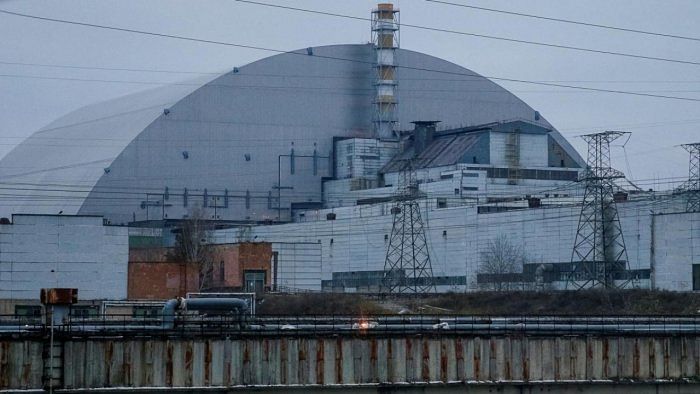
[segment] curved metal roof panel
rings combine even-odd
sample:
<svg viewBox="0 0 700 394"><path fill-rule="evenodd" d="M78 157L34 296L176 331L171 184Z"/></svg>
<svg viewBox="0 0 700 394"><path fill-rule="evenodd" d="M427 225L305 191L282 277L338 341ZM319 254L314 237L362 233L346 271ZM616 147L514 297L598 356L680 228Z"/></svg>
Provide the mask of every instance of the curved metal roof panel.
<svg viewBox="0 0 700 394"><path fill-rule="evenodd" d="M0 161L0 182L26 185L12 204L2 204L0 215L15 213L72 213L104 215L116 222L182 217L194 203L209 205L213 217L236 220L272 219L293 202L320 201L321 188L319 179L332 173L329 157L334 137L370 137L374 90L373 50L371 44L360 45L336 45L313 48L313 55L307 55L306 49L265 58L216 77L163 87L86 107L64 117L32 135ZM397 51L398 73L399 127L405 128L414 120L437 119L447 128L521 118L551 127L542 117L535 121L535 111L507 90L468 69L432 56L401 49ZM573 157L581 159L561 135L554 131L550 134L561 143ZM297 155L294 160L288 159L292 151Z"/></svg>
<svg viewBox="0 0 700 394"><path fill-rule="evenodd" d="M9 187L16 196L4 206L13 210L1 214L18 213L77 214L89 192L125 147L168 108L212 78L196 78L182 83L159 87L83 107L60 118L34 133L0 160L0 182Z"/></svg>

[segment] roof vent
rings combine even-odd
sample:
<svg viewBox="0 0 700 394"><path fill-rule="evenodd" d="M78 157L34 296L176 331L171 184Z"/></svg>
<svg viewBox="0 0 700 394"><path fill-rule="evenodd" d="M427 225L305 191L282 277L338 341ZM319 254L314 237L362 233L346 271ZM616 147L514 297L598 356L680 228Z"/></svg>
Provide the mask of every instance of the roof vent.
<svg viewBox="0 0 700 394"><path fill-rule="evenodd" d="M418 155L428 147L433 140L436 129L436 126L439 121L413 121L414 127L414 142L415 154Z"/></svg>
<svg viewBox="0 0 700 394"><path fill-rule="evenodd" d="M189 152L187 151L182 151L183 160L184 159L188 159L189 157Z"/></svg>
<svg viewBox="0 0 700 394"><path fill-rule="evenodd" d="M164 108L163 114L167 116L170 112L170 110L166 108L165 110Z"/></svg>
<svg viewBox="0 0 700 394"><path fill-rule="evenodd" d="M234 67L232 71L233 73L237 73L239 72L239 68L238 67Z"/></svg>
<svg viewBox="0 0 700 394"><path fill-rule="evenodd" d="M313 54L313 49L312 47L308 47L307 50L307 55L312 56Z"/></svg>
<svg viewBox="0 0 700 394"><path fill-rule="evenodd" d="M104 173L106 174L110 173L111 169L108 167L106 168L104 168Z"/></svg>
<svg viewBox="0 0 700 394"><path fill-rule="evenodd" d="M535 111L534 119L537 121L539 121L541 117L539 111Z"/></svg>
<svg viewBox="0 0 700 394"><path fill-rule="evenodd" d="M2 217L1 219L0 217L0 225L7 225L11 224L11 223L10 219L6 217Z"/></svg>

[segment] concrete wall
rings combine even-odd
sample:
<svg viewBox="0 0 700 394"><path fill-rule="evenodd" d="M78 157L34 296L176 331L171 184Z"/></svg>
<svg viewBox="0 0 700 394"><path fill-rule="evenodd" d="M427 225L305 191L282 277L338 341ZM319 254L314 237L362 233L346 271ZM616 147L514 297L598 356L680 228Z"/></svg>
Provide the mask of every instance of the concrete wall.
<svg viewBox="0 0 700 394"><path fill-rule="evenodd" d="M570 262L580 213L580 205L575 204L572 199L543 199L543 208L527 209L524 201L503 204L524 208L497 213L478 213L477 203L463 202L468 205L437 208L437 198L420 200L421 214L425 225L433 271L436 276L466 276L467 289L475 289L475 276L484 262L484 253L490 241L505 235L511 243L523 248L529 262L559 263ZM349 207L333 208L336 220L326 220L326 216L331 210L306 211L305 222L268 226L256 226L251 230L258 240L291 243L320 243L323 263L320 272L323 280L330 280L333 272L382 270L392 224L391 203ZM618 208L631 269L650 269L652 265L652 212L670 212L678 208L673 200L644 200L619 203ZM690 216L681 215L672 220L687 232L682 236L672 236L673 230L655 229L657 239L668 243L668 248L673 249L681 240L698 239L697 229L690 232ZM236 242L238 236L236 230L222 230L217 232L217 242ZM671 283L660 288L680 290L689 288ZM658 267L667 256L657 252L655 258ZM689 265L684 271L679 271L679 277L689 279ZM649 281L642 281L641 286L650 286ZM449 290L464 290L464 285ZM683 250L689 253L690 244ZM563 189L554 192L564 194ZM673 253L682 253L680 248ZM674 271L670 266L667 270Z"/></svg>
<svg viewBox="0 0 700 394"><path fill-rule="evenodd" d="M79 299L126 299L127 291L128 232L127 227L104 226L102 217L49 215L13 215L13 224L0 226L0 298L11 299L36 299L41 288L58 287L79 288Z"/></svg>
<svg viewBox="0 0 700 394"><path fill-rule="evenodd" d="M652 218L654 222L654 235L653 239L654 253L653 266L655 287L662 289L686 291L693 290L693 279L692 264L700 264L700 213L680 213L676 214L656 215Z"/></svg>
<svg viewBox="0 0 700 394"><path fill-rule="evenodd" d="M520 167L547 167L549 163L548 159L547 134L532 134L520 133L519 136L520 141L519 146ZM494 166L508 166L508 162L506 159L506 141L509 133L490 132L490 164Z"/></svg>
<svg viewBox="0 0 700 394"><path fill-rule="evenodd" d="M352 138L336 142L335 147L336 156L335 161L335 178L340 179L362 177L376 178L380 169L398 152L398 146L397 142L381 141L376 139L358 138Z"/></svg>
<svg viewBox="0 0 700 394"><path fill-rule="evenodd" d="M355 336L341 335L334 337L306 337L300 336L233 338L170 338L73 339L62 343L61 384L66 389L112 387L186 387L271 385L292 386L296 385L349 386L360 384L479 382L483 383L536 382L589 384L593 381L618 382L630 381L645 382L681 381L696 382L700 368L700 339L695 336L650 337L646 336L568 336L554 337L520 336ZM39 388L41 368L41 341L0 341L0 389Z"/></svg>

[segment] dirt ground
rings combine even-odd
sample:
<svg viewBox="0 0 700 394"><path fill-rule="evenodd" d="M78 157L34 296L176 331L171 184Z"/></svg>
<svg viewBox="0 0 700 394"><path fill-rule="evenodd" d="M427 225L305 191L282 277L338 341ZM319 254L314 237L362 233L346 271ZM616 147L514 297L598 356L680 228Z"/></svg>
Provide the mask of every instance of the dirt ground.
<svg viewBox="0 0 700 394"><path fill-rule="evenodd" d="M639 290L609 291L587 290L586 291L532 292L490 292L452 293L414 297L384 297L373 295L320 293L299 294L295 295L271 294L263 296L257 310L259 314L278 315L342 314L359 315L406 313L443 314L508 315L700 315L700 293Z"/></svg>

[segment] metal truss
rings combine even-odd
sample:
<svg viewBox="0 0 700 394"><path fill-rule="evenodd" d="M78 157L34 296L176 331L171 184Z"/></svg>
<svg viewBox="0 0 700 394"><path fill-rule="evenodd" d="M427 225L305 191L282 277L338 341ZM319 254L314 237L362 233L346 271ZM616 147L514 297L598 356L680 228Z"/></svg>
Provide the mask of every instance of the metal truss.
<svg viewBox="0 0 700 394"><path fill-rule="evenodd" d="M676 191L686 195L686 212L700 212L700 143L683 144L682 147L690 153L689 162L689 179L681 185Z"/></svg>
<svg viewBox="0 0 700 394"><path fill-rule="evenodd" d="M407 164L399 175L399 179L394 205L391 210L393 217L393 224L385 261L384 270L383 287L382 291L395 294L417 294L433 292L436 290L433 278L433 274L424 227L417 199L420 195L417 182L411 160Z"/></svg>
<svg viewBox="0 0 700 394"><path fill-rule="evenodd" d="M587 168L579 179L586 184L571 260L572 268L568 282L577 288L618 288L627 287L633 279L625 276L629 270L627 253L614 195L615 179L624 178L624 174L612 168L610 158L610 143L628 133L619 131L608 131L581 136L588 144Z"/></svg>

